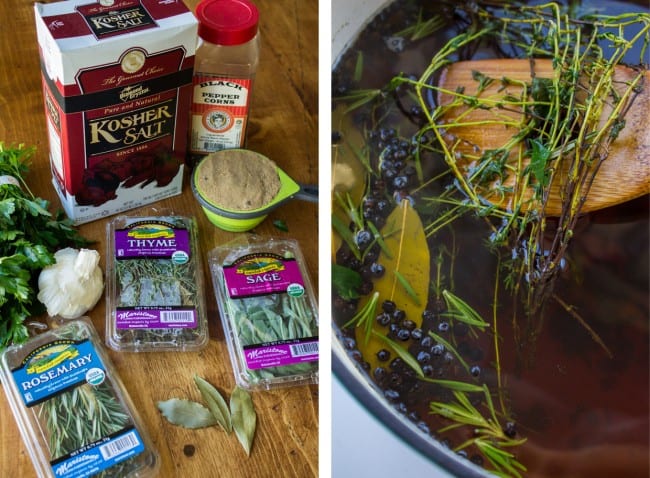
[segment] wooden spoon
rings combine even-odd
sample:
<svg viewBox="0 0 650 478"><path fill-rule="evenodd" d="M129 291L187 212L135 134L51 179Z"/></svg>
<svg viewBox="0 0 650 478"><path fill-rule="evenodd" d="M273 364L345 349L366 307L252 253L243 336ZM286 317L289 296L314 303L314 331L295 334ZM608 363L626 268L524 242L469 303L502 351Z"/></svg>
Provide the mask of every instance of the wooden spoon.
<svg viewBox="0 0 650 478"><path fill-rule="evenodd" d="M625 116L626 124L615 141L611 144L608 157L603 161L580 211L587 212L622 203L650 192L650 73L646 70L641 92L634 99L630 108ZM504 119L511 119L514 123L522 120L523 112L514 110L469 108L465 106L453 106L444 113L445 142L464 158L463 164L467 173L472 160L480 157L484 151L501 148L510 141L518 129L504 125ZM530 84L532 63L526 59L491 59L453 63L442 72L438 85L442 89L453 92L463 86L465 94L485 99L502 99L506 95L521 96L522 87L514 85L503 86L500 78L519 80ZM550 216L559 216L562 209L562 199L558 180L554 180L544 212ZM621 93L626 89L626 81L630 81L638 73L630 68L618 66L614 75L615 84L619 84ZM533 73L540 78L552 78L554 74L551 60L535 60ZM512 207L512 198L510 194L500 195L485 198L504 210ZM496 80L477 95L479 82L472 77L475 71ZM441 91L438 95L438 105L449 105L457 96ZM515 165L523 144L512 148L508 161ZM479 125L471 124L452 126L456 119L461 123L483 122ZM567 174L568 166L560 167L558 174ZM514 182L514 177L510 177L510 187ZM603 122L607 113L603 112Z"/></svg>

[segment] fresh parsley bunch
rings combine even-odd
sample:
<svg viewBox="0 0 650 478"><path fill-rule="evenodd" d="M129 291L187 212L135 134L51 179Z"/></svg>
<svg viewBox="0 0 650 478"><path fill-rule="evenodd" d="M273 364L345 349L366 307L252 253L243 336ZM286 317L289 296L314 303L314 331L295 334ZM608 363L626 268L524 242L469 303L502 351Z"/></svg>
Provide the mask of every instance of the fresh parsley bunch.
<svg viewBox="0 0 650 478"><path fill-rule="evenodd" d="M34 148L14 147L7 147L0 141L0 176L10 176L16 179L20 186L11 181L0 181L0 350L11 344L24 343L28 337L28 332L25 322L29 317L43 313L44 308L36 298L38 291L38 276L43 268L55 262L54 252L64 247L83 247L91 242L83 238L63 212L49 213L49 201L34 196L24 180Z"/></svg>

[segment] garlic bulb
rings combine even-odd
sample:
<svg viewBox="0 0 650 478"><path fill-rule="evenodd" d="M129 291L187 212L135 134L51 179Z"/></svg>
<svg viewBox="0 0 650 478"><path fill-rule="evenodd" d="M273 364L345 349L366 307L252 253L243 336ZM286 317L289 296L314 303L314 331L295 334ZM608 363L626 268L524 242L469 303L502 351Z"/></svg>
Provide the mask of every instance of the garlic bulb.
<svg viewBox="0 0 650 478"><path fill-rule="evenodd" d="M38 296L39 301L45 305L50 316L60 316L67 319L78 318L96 305L103 292L104 285L102 272L99 266L99 253L93 250L83 249L64 248L56 252L54 256L56 263L46 267L41 271L38 280L39 291Z"/></svg>

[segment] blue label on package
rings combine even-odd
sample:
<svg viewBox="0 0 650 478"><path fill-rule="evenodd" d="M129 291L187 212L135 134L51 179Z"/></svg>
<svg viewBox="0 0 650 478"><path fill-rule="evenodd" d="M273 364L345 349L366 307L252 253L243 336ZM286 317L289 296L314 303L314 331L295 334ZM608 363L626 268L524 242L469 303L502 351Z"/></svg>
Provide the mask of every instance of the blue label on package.
<svg viewBox="0 0 650 478"><path fill-rule="evenodd" d="M41 413L36 406L83 386L93 388L104 384L108 377L105 366L91 340L56 339L35 349L21 361L20 365L11 371L26 407L35 408L35 413ZM122 428L93 442L87 443L51 461L52 469L56 477L75 478L90 477L144 451L144 443L132 422L127 420Z"/></svg>
<svg viewBox="0 0 650 478"><path fill-rule="evenodd" d="M140 436L134 428L120 433L115 436L105 438L94 443L89 444L70 454L51 463L54 476L70 478L79 478L92 476L144 451L144 445Z"/></svg>
<svg viewBox="0 0 650 478"><path fill-rule="evenodd" d="M80 384L87 383L97 385L105 379L105 368L93 345L89 340L77 341L65 339L60 339L46 344L36 349L25 358L19 368L13 370L13 375L26 406L31 407L55 395Z"/></svg>

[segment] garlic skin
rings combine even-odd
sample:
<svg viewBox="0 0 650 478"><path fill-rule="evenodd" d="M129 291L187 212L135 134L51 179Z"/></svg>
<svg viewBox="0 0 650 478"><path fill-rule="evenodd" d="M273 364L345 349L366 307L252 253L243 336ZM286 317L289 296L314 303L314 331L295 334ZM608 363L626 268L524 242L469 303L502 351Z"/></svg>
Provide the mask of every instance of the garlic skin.
<svg viewBox="0 0 650 478"><path fill-rule="evenodd" d="M80 317L97 304L103 292L104 287L103 274L99 264L100 257L97 251L86 249L63 248L54 254L56 263L46 267L41 272L38 279L39 292L37 299L46 306L48 314L53 317L57 315L66 319L72 319Z"/></svg>

